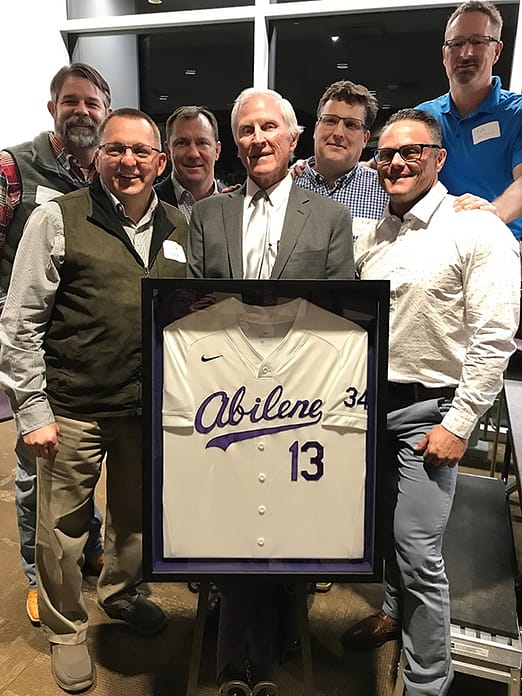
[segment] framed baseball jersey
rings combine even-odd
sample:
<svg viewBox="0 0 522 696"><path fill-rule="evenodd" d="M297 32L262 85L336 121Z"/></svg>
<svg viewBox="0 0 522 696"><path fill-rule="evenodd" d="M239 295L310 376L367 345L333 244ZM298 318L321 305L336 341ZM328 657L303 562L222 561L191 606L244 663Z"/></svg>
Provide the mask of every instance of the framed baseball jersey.
<svg viewBox="0 0 522 696"><path fill-rule="evenodd" d="M382 563L378 520L380 437L385 415L378 394L386 380L387 328L387 284L378 282L292 281L146 280L143 287L144 323L144 509L152 512L144 517L144 565L147 578L155 580L241 573L368 580L380 579Z"/></svg>

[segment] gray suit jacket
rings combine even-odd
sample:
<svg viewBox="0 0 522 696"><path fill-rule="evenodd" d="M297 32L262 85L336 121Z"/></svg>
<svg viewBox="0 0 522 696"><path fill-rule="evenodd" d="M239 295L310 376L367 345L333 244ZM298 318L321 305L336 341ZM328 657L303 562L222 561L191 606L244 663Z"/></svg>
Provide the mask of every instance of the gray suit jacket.
<svg viewBox="0 0 522 696"><path fill-rule="evenodd" d="M271 277L275 279L349 279L354 277L353 246L351 219L348 208L325 197L303 189L292 183L278 251ZM189 232L187 273L188 277L203 278L243 278L242 250L242 227L245 187L231 193L213 196L198 202L193 206Z"/></svg>

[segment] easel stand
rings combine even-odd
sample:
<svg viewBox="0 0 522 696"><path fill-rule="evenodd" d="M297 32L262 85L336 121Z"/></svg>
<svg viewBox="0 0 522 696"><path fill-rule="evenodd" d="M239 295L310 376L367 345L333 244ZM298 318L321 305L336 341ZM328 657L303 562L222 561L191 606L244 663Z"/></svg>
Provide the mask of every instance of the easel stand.
<svg viewBox="0 0 522 696"><path fill-rule="evenodd" d="M205 580L200 582L196 620L193 637L186 696L198 696L198 684L206 616L208 605L208 599L211 583ZM311 645L306 596L306 586L304 582L295 584L297 618L303 664L303 675L304 687L303 696L314 696L314 685L312 664Z"/></svg>

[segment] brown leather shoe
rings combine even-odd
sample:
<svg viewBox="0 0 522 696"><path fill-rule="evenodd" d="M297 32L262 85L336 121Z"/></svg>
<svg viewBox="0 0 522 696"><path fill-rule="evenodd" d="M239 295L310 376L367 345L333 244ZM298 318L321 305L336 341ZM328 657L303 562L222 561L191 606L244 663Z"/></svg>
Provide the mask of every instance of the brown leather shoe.
<svg viewBox="0 0 522 696"><path fill-rule="evenodd" d="M380 646L386 642L400 638L401 633L400 624L397 620L389 616L382 610L362 620L356 624L343 635L342 642L344 647L354 650L370 650Z"/></svg>

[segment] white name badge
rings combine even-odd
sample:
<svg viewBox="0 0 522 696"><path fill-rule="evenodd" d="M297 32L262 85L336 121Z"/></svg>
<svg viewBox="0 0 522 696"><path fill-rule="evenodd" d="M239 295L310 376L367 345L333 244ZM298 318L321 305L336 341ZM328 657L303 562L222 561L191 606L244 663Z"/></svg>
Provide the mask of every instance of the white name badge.
<svg viewBox="0 0 522 696"><path fill-rule="evenodd" d="M42 204L57 198L63 194L63 192L57 191L48 187L38 185L36 190L36 194L35 199L36 204Z"/></svg>
<svg viewBox="0 0 522 696"><path fill-rule="evenodd" d="M500 125L498 121L495 121L475 127L472 131L473 144L476 145L482 142L490 139L499 138L501 135L500 129Z"/></svg>
<svg viewBox="0 0 522 696"><path fill-rule="evenodd" d="M163 252L166 259L174 260L182 263L186 262L186 258L184 250L182 246L177 242L173 240L165 240L163 243Z"/></svg>

